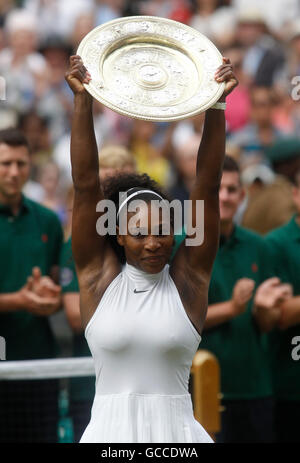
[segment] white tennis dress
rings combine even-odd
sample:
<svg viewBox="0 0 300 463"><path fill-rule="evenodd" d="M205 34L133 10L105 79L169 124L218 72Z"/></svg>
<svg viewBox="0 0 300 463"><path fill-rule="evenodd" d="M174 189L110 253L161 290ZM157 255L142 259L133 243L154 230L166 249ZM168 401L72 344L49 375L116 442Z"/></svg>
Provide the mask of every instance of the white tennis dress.
<svg viewBox="0 0 300 463"><path fill-rule="evenodd" d="M120 274L114 279L105 292L98 307L86 327L85 334L95 363L96 381L96 391L91 414L91 419L81 438L80 443L182 443L213 442L202 426L194 419L191 397L188 391L188 384L191 365L201 338L188 317L182 304L176 287L169 273L169 264L159 274L147 274L126 263Z"/></svg>

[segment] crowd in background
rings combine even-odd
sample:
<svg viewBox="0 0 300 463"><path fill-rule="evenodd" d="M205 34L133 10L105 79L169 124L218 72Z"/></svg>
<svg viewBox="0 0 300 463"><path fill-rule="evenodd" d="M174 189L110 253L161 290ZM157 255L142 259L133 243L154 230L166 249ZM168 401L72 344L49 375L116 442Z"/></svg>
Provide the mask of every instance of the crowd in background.
<svg viewBox="0 0 300 463"><path fill-rule="evenodd" d="M122 16L137 14L162 16L184 22L208 36L224 55L231 59L240 85L228 99L226 112L227 128L227 152L238 160L249 195L236 219L263 234L289 217L280 211L273 214L281 216L277 221L273 217L262 227L260 218L253 217L251 202L255 190L270 186L275 182L274 165L299 154L300 112L298 100L300 93L297 88L300 65L300 29L299 4L294 0L257 2L208 0L148 1L114 1L74 0L70 8L70 0L26 0L17 2L8 1L0 3L0 74L5 80L5 100L0 101L0 128L18 126L30 140L33 162L31 178L25 190L28 196L57 211L64 227L68 228L68 194L71 184L69 151L72 96L64 78L70 54L74 54L82 38L93 28L109 20ZM136 157L138 171L146 172L180 199L186 199L193 180L197 146L201 137L203 115L176 123L155 123L134 120L118 115L96 101L94 105L96 134L99 148L110 143L126 145ZM287 145L278 143L285 136ZM259 205L263 212L270 207Z"/></svg>
<svg viewBox="0 0 300 463"><path fill-rule="evenodd" d="M72 185L70 155L70 133L73 104L73 95L65 81L65 73L69 65L69 56L75 54L81 40L93 28L118 17L133 15L152 15L173 19L191 26L210 38L222 53L232 61L239 85L227 99L226 118L226 153L237 161L246 193L235 215L235 223L264 235L289 221L296 209L291 186L299 180L300 160L300 5L298 0L231 0L29 0L7 0L0 3L0 129L14 127L20 129L29 141L32 163L31 176L24 189L25 195L56 212L64 231L65 240L69 239L72 204ZM203 114L175 123L156 123L131 119L115 113L94 99L94 124L99 151L103 153L102 169L105 169L105 149L125 147L133 154L135 170L149 174L175 198L183 201L188 198L194 181L198 147L201 139L204 119Z"/></svg>

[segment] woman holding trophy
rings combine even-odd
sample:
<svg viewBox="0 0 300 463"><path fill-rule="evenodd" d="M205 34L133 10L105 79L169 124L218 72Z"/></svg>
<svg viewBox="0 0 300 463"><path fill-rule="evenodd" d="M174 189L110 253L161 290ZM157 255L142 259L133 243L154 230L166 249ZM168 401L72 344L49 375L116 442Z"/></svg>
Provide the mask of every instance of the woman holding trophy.
<svg viewBox="0 0 300 463"><path fill-rule="evenodd" d="M90 421L80 442L108 443L115 442L182 442L213 442L210 437L193 415L192 401L188 389L189 374L193 358L201 340L201 333L206 315L208 290L214 259L219 245L219 188L225 151L225 98L238 85L230 61L223 57L223 63L216 71L215 80L224 86L224 91L218 102L206 111L203 135L198 154L196 181L190 196L192 231L187 230L187 238L194 238L196 226L204 226L204 239L202 244L189 246L185 240L169 266L174 239L173 221L164 224L161 212L153 215L151 203L166 202L167 196L147 175L122 174L102 187L98 174L98 152L94 132L92 110L92 97L86 89L92 78L79 55L70 57L70 68L65 78L74 94L74 107L71 138L71 161L75 195L74 199L72 229L72 248L79 282L81 316L86 338L94 359L96 374L96 391ZM97 213L99 201L111 199L116 207L116 235L108 236L100 233L96 223L103 213ZM134 200L141 201L139 221L131 225L133 214L127 210ZM204 224L197 224L196 200L204 200ZM121 219L125 225L125 233L120 233ZM140 223L146 224L146 230L138 227Z"/></svg>

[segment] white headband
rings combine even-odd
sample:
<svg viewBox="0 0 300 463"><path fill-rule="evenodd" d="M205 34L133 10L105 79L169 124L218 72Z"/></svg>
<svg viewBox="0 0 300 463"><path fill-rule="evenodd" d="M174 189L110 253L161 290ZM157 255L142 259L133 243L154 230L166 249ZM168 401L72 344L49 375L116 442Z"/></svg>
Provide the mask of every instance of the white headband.
<svg viewBox="0 0 300 463"><path fill-rule="evenodd" d="M149 193L155 195L161 199L162 200L164 199L157 193L151 190L140 190L131 194L120 204L117 215L117 221L121 210L128 201L135 196L140 195L145 193Z"/></svg>

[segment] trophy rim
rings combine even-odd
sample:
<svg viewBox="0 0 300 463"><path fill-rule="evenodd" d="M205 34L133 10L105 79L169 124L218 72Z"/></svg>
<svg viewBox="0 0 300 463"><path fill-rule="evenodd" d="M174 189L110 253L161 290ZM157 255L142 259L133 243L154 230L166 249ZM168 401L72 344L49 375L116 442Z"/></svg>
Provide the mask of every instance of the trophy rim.
<svg viewBox="0 0 300 463"><path fill-rule="evenodd" d="M210 39L195 29L187 25L171 19L154 16L141 16L116 18L92 29L81 41L76 52L82 58L83 62L93 77L89 84L84 84L85 89L99 102L110 109L120 114L134 119L157 122L169 122L187 119L197 115L207 110L217 102L224 92L225 84L216 82L213 76L216 70L222 63L222 56L220 52ZM109 99L104 92L106 88L103 76L103 67L107 62L107 58L112 55L111 49L116 52L118 43L128 45L126 39L134 42L134 46L142 48L146 39L151 43L169 48L190 58L198 72L197 91L197 99L201 97L199 90L200 82L199 69L202 59L204 80L208 81L211 87L211 91L205 102L196 107L189 109L189 105L182 110L174 114L148 114L144 112L122 107L126 102L115 103L111 94ZM207 49L194 50L190 50L188 46L180 44L172 36L164 35L169 30L165 29L163 34L159 36L151 32L145 35L138 32L134 33L120 33L116 26L132 24L140 25L148 23L160 26L165 25L177 30L188 35L190 41L194 40L202 47L206 45ZM93 50L93 43L105 32L109 34L115 32L115 36L110 40L101 44L102 50L96 44ZM214 62L215 67L208 70L204 67L210 59ZM184 102L168 106L177 109ZM89 63L90 55L97 57ZM200 53L207 52L204 59ZM193 96L189 99L194 101Z"/></svg>

